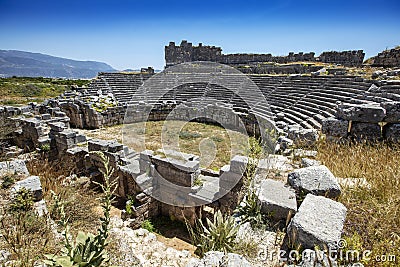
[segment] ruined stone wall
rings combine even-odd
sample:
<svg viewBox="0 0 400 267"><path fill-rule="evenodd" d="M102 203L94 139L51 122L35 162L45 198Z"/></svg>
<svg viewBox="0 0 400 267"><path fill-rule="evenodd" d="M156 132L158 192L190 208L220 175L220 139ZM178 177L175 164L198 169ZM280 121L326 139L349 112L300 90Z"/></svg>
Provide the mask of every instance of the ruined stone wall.
<svg viewBox="0 0 400 267"><path fill-rule="evenodd" d="M349 104L347 103L339 105L335 117L324 119L322 127L322 132L327 135L328 140L341 141L351 139L357 141L379 141L384 140L390 142L400 142L400 102L392 101L386 101L388 102L361 104Z"/></svg>
<svg viewBox="0 0 400 267"><path fill-rule="evenodd" d="M236 192L227 195L220 201L214 198L215 194L219 192L218 183L207 184L208 190L198 191L202 188L194 184L195 179L201 174L198 156L172 151L155 152L147 150L139 153L115 141L92 139L87 140L85 136L70 128L63 118L49 116L42 117L38 116L34 118L19 118L20 128L14 138L15 144L30 151L37 149L46 155L50 161L57 160L74 164L74 172L88 176L93 181L102 182L102 175L100 171L104 171L104 162L101 156L97 152L102 152L109 162L109 167L113 169L111 180L116 182L116 189L115 193L121 200L135 199L131 207L131 213L122 215L132 227L137 228L148 218L161 215L166 215L181 221L193 223L204 214L201 211L203 206L211 203L229 209L224 203L231 203L233 208L238 205L239 198ZM173 201L179 197L189 197L192 201L207 200L206 203L189 207L162 201L156 196L162 196ZM231 182L233 169L224 173L224 178L217 176L209 178L216 180L227 179ZM160 175L168 180L168 185L161 180L156 178ZM170 185L179 186L182 191L178 191ZM174 157L166 159L166 155ZM46 143L47 149L42 148ZM177 154L183 158L176 158ZM194 195L188 196L188 192Z"/></svg>
<svg viewBox="0 0 400 267"><path fill-rule="evenodd" d="M222 54L222 50L220 47L210 46L203 46L201 43L197 46L193 46L193 44L183 40L178 47L174 42L170 42L168 46L165 46L165 55L166 67L186 62L197 61L208 61L231 65L246 65L257 62L267 62L286 63L304 61L310 62L319 61L326 63L340 64L346 66L361 66L365 55L362 50L337 52L336 51L324 52L316 59L314 52L305 53L301 52L297 53L291 52L286 56L274 56L270 54Z"/></svg>
<svg viewBox="0 0 400 267"><path fill-rule="evenodd" d="M373 58L373 62L372 66L385 67L400 67L400 47L389 50L386 50L380 53L376 56Z"/></svg>
<svg viewBox="0 0 400 267"><path fill-rule="evenodd" d="M267 64L249 64L251 65L242 66L238 66L237 69L242 72L246 74L295 74L310 73L315 72L321 69L321 66L310 65L306 64L289 64L285 65Z"/></svg>
<svg viewBox="0 0 400 267"><path fill-rule="evenodd" d="M314 52L306 53L301 52L296 54L294 52L290 52L287 56L273 56L270 54L228 54L222 55L219 62L225 64L231 65L244 64L248 64L254 62L267 62L286 63L304 61L311 61L309 62L315 61Z"/></svg>
<svg viewBox="0 0 400 267"><path fill-rule="evenodd" d="M363 62L365 54L362 50L357 50L352 51L347 51L337 52L338 51L323 52L319 57L319 62L338 64L345 66L361 66Z"/></svg>
<svg viewBox="0 0 400 267"><path fill-rule="evenodd" d="M221 47L209 46L203 46L201 43L197 46L193 46L192 43L189 43L185 40L183 40L180 45L181 46L176 46L174 42L170 42L169 45L165 47L165 56L167 65L165 66L167 67L186 62L195 61L209 61L218 62L220 59L222 51Z"/></svg>

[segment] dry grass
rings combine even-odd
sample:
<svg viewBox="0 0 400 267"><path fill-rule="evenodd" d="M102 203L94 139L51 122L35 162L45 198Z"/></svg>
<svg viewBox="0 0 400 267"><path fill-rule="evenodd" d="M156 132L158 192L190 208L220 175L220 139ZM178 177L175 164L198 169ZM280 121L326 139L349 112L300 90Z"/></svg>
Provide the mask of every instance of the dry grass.
<svg viewBox="0 0 400 267"><path fill-rule="evenodd" d="M145 124L139 123L126 126L121 125L109 127L97 130L83 130L84 134L91 138L97 138L107 140L116 140L125 144L137 151L145 150L138 140L145 137L145 143L146 149L155 150L163 148L166 149L172 148L177 149L185 153L190 153L200 156L200 166L216 170L229 163L231 156L236 155L243 155L247 153L248 142L248 138L243 134L225 129L219 126L201 123L189 122L182 125L182 122L172 121L150 121ZM123 136L122 132L131 134ZM145 125L142 129L141 125Z"/></svg>
<svg viewBox="0 0 400 267"><path fill-rule="evenodd" d="M79 231L92 232L94 233L99 225L99 219L101 216L99 209L101 194L92 190L85 185L73 184L67 184L65 178L71 174L73 170L70 163L66 162L50 162L44 159L31 159L27 165L28 169L32 175L36 175L40 177L43 189L44 197L50 210L54 200L53 200L50 192L53 191L65 204L65 212L70 221L71 231L74 234Z"/></svg>
<svg viewBox="0 0 400 267"><path fill-rule="evenodd" d="M354 249L365 250L372 250L371 260L366 262L366 266L399 266L400 262L400 145L377 144L373 145L361 144L342 145L330 143L321 143L318 148L318 159L330 169L337 177L343 177L366 178L372 187L369 189L361 187L351 188L343 188L343 193L339 200L348 208L348 213L345 224L344 234L349 243ZM379 262L376 258L382 255L395 255L397 262Z"/></svg>
<svg viewBox="0 0 400 267"><path fill-rule="evenodd" d="M78 231L90 232L95 233L100 223L99 218L102 216L99 199L102 195L90 189L84 184L75 183L75 184L66 183L66 178L72 171L67 162L49 162L45 159L32 157L27 164L28 169L31 175L36 175L40 177L43 189L44 196L50 215L53 215L53 208L54 200L51 195L51 191L55 192L64 203L72 235L75 236ZM39 217L32 211L28 211L12 212L7 210L5 204L9 195L4 189L0 189L0 234L0 249L4 249L12 253L11 259L15 261L13 266L34 266L34 262L43 258L44 254L53 254L59 252L61 248L61 240L55 238L54 234L45 217ZM52 216L51 218L57 222L58 217Z"/></svg>

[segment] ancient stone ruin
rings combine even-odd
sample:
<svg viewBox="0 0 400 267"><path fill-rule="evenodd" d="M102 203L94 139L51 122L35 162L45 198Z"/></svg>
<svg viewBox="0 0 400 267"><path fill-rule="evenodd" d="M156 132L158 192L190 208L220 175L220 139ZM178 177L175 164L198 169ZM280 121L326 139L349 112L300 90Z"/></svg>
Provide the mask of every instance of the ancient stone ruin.
<svg viewBox="0 0 400 267"><path fill-rule="evenodd" d="M376 56L372 59L373 61L372 66L385 67L400 67L400 47L397 47L392 49L383 51Z"/></svg>
<svg viewBox="0 0 400 267"><path fill-rule="evenodd" d="M219 122L228 129L237 130L242 126L246 134L258 137L263 135L268 129L278 142L265 144L273 153L303 157L305 152L291 149L294 144L314 145L322 131L330 141L357 140L400 142L400 82L367 80L356 76L337 74L329 75L261 75L250 72L245 76L247 80L243 82L243 73L226 73L219 78L225 82L223 87L216 78L214 83L203 83L204 73L171 72L177 80L190 81L177 84L160 83L150 88L142 87L149 79L158 82L163 76L148 68L138 73L101 73L86 87L76 88L41 104L33 104L23 107L0 107L0 116L13 125L13 133L8 137L16 147L5 147L6 154L11 158L25 152L47 149L49 160L63 160L73 162L76 173L84 173L94 181L99 181L103 164L99 155L93 152L100 151L108 158L114 171L112 179L118 179L116 195L126 202L129 196L133 196L131 213L123 213L123 218L131 228L138 228L147 219L163 214L193 225L197 218L205 218L217 209L231 215L244 198L243 188L248 157L235 155L230 160L230 164L222 167L217 171L200 168L198 156L170 150L136 151L116 141L90 139L73 128L94 129L121 124L150 121L183 120L189 117L195 121L207 123ZM309 159L303 159L303 168L287 169L287 182L265 179L257 182L257 201L261 207L260 212L271 217L272 222L288 221L287 235L291 242L300 243L304 249L314 249L314 245L336 247L340 239L347 210L342 204L336 201L342 191L338 180L327 167ZM243 54L233 55L224 55L221 48L200 45L196 47L184 41L178 46L171 42L165 49L167 70L172 70L174 65L194 61L209 61L235 65L263 62L273 62L318 61L358 67L362 62L365 54L361 51L324 52L317 58L311 53L290 54L285 57L274 57L270 54L254 55ZM40 177L30 176L16 184L16 188L29 186L35 195L35 201L41 201ZM264 170L284 168L272 156L261 160L255 169L259 178ZM14 168L26 172L22 162L13 161ZM209 261L222 256L217 252ZM257 92L249 89L250 85L255 85ZM197 67L199 62L185 63ZM200 261L208 262L207 256ZM202 180L201 186L194 182ZM163 91L169 85L171 90ZM260 102L260 96L267 101ZM229 255L239 259L239 255Z"/></svg>
<svg viewBox="0 0 400 267"><path fill-rule="evenodd" d="M324 52L318 57L315 57L315 52L305 53L301 52L296 54L291 52L286 56L274 56L271 54L222 54L222 48L213 46L205 46L201 43L197 46L193 46L193 44L183 40L178 47L174 42L170 42L168 46L165 47L165 55L166 67L168 67L185 62L200 61L206 61L217 62L229 65L250 65L256 63L272 62L279 63L301 62L303 61L310 62L321 61L319 62L339 64L345 66L360 66L363 62L365 54L362 50L337 52L336 51Z"/></svg>

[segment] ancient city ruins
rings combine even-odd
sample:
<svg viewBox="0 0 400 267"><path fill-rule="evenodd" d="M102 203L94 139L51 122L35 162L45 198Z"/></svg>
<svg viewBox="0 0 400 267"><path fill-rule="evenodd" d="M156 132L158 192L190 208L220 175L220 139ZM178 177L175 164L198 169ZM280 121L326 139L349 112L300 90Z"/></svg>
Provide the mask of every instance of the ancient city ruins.
<svg viewBox="0 0 400 267"><path fill-rule="evenodd" d="M126 202L129 196L134 196L133 213L123 215L126 225L136 230L147 219L163 214L194 225L197 218L207 218L213 211L221 210L223 214L232 214L243 198L243 189L249 157L234 154L229 165L222 166L218 171L201 168L199 156L173 150L155 151L148 150L136 151L124 144L116 141L88 138L77 129L91 130L115 125L154 121L176 120L218 124L228 129L242 132L250 136L263 137L264 145L273 155L259 160L256 172L260 178L272 168L282 168L288 173L286 182L263 178L256 183L261 213L271 215L271 221L289 221L286 231L292 242L300 244L305 249L328 246L335 247L340 240L347 210L344 205L336 201L342 190L342 185L327 167L309 158L313 151L293 149L296 144L314 145L323 133L330 142L400 142L400 80L393 80L385 73L387 79L366 79L348 72L348 67L361 67L364 61L364 51L323 52L318 56L313 52L290 53L286 56L274 56L270 54L223 54L220 47L201 45L195 46L184 40L180 45L170 42L165 48L165 71L156 74L152 68L144 68L138 73L101 73L86 86L73 88L58 97L39 104L33 103L23 107L0 106L0 116L13 124L13 132L9 137L10 145L2 149L12 163L10 168L21 169L24 163L13 158L25 153L48 147L48 158L73 162L76 174L84 174L94 181L100 181L102 165L100 156L91 152L102 151L115 171L111 177L117 181L116 196ZM378 54L371 65L394 68L400 66L400 48ZM20 181L18 186L27 186L35 193L35 201L42 201L40 179L25 172L26 180ZM294 153L303 158L301 168L285 168L285 157ZM199 177L204 181L201 186L194 183ZM220 64L228 65L227 69L217 70ZM245 266L252 266L244 259L239 257ZM6 168L6 163L1 163L2 170ZM216 71L210 76L210 68Z"/></svg>

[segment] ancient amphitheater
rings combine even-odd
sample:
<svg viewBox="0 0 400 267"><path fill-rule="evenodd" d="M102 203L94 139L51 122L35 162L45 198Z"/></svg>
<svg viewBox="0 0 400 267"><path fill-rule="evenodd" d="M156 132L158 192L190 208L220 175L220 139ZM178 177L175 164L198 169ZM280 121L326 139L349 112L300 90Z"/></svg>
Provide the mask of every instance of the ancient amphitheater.
<svg viewBox="0 0 400 267"><path fill-rule="evenodd" d="M72 128L99 129L110 126L147 121L179 120L217 123L225 127L259 137L268 136L264 141L270 152L282 154L260 159L257 166L258 178L274 168L285 171L287 176L285 183L265 178L257 181L258 199L262 213L270 215L273 221L291 221L285 231L292 240L307 249L329 245L338 248L347 210L344 205L336 201L342 191L342 186L328 168L312 160L304 159L301 168L291 166L283 155L293 155L292 144L313 146L323 132L330 141L339 142L353 140L400 142L400 80L368 79L347 73L349 68L363 66L364 51L324 52L316 58L315 53L291 53L287 56L273 56L269 54L223 54L220 47L197 45L183 41L178 47L172 41L165 49L166 69L159 74L148 68L136 73L100 73L88 86L76 88L41 104L31 104L25 107L0 107L0 113L3 118L9 118L15 130L9 139L19 147L3 148L9 159L25 152L40 150L48 146L48 160L73 161L76 173L84 173L94 180L99 179L102 162L98 155L90 152L102 151L114 169L113 179L119 179L116 194L124 201L134 195L133 213L125 216L125 225L138 229L147 218L165 215L194 224L196 218L208 217L213 210L220 210L227 214L234 213L243 196L244 176L249 160L246 156L233 155L229 165L224 166L217 172L199 167L199 156L171 151L136 151L116 141L91 139ZM399 49L377 55L374 65L399 67ZM25 182L35 192L42 191L39 181L34 183ZM198 259L186 266L211 266ZM204 182L201 186L194 185L199 176ZM302 149L300 157L313 155ZM239 256L236 260L251 266L246 260ZM38 180L38 176L29 176L28 180ZM42 201L39 192L36 201Z"/></svg>

